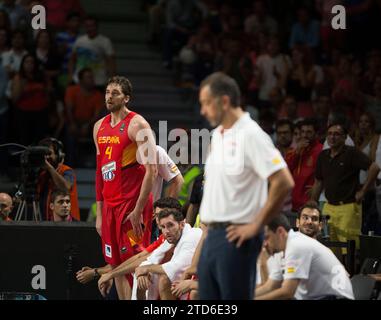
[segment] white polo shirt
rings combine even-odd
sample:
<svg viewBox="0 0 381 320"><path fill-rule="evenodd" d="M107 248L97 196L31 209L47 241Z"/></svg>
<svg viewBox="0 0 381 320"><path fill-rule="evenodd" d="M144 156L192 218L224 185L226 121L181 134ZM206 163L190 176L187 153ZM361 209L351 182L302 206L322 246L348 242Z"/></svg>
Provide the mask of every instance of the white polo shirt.
<svg viewBox="0 0 381 320"><path fill-rule="evenodd" d="M301 233L290 230L288 236L285 252L284 263L285 267L284 276L284 280L293 279L299 279L300 281L294 298L303 300L318 299L324 296L331 295L339 297L344 297L350 299L354 299L351 282L344 267L336 257L331 250L316 240L309 237Z"/></svg>
<svg viewBox="0 0 381 320"><path fill-rule="evenodd" d="M268 184L267 177L287 166L280 153L274 146L271 139L246 112L242 117L238 119L231 129L223 131L221 125L215 129L212 136L210 152L205 165L205 177L204 192L200 210L201 216L201 221L205 223L218 222L249 223L264 205L268 194Z"/></svg>
<svg viewBox="0 0 381 320"><path fill-rule="evenodd" d="M164 180L168 182L181 173L176 165L168 155L166 151L162 147L157 145L157 162L158 174L154 182L152 189L153 197L153 201L158 200L161 196L163 185Z"/></svg>
<svg viewBox="0 0 381 320"><path fill-rule="evenodd" d="M283 251L281 252L275 253L274 255L270 256L268 260L267 261L267 266L268 270L269 278L276 281L283 281L284 263L283 255L284 255Z"/></svg>

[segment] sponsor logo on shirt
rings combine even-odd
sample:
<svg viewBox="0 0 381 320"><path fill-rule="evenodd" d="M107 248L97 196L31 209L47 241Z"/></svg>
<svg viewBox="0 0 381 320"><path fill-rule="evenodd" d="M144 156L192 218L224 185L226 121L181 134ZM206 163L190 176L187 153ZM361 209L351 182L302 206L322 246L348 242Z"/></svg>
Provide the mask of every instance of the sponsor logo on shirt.
<svg viewBox="0 0 381 320"><path fill-rule="evenodd" d="M281 162L280 158L276 157L277 158L273 158L272 161L273 164L276 165L280 164Z"/></svg>
<svg viewBox="0 0 381 320"><path fill-rule="evenodd" d="M171 170L172 173L174 173L178 171L178 169L176 165L173 165L170 170Z"/></svg>
<svg viewBox="0 0 381 320"><path fill-rule="evenodd" d="M120 137L116 136L102 136L98 137L98 144L120 144Z"/></svg>
<svg viewBox="0 0 381 320"><path fill-rule="evenodd" d="M116 162L115 161L111 161L113 162L108 163L103 166L101 170L103 179L105 182L109 182L113 180L115 177L116 166Z"/></svg>
<svg viewBox="0 0 381 320"><path fill-rule="evenodd" d="M290 267L288 268L287 269L287 273L290 274L295 273L295 268L291 267Z"/></svg>
<svg viewBox="0 0 381 320"><path fill-rule="evenodd" d="M112 258L112 250L110 245L105 244L105 253L106 257Z"/></svg>

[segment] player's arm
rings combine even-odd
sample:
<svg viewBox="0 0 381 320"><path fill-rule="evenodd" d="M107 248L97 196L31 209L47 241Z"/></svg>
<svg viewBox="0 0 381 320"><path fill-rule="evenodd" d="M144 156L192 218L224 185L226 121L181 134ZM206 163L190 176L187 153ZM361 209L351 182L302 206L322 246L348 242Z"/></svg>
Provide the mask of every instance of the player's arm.
<svg viewBox="0 0 381 320"><path fill-rule="evenodd" d="M156 155L156 148L155 139L153 135L149 123L142 117L138 115L131 120L128 133L131 140L136 142L138 148L137 153L137 157L141 163L145 166L145 174L139 196L135 208L127 217L131 222L135 234L140 238L143 234L141 223L141 219L142 213L152 189L157 174Z"/></svg>
<svg viewBox="0 0 381 320"><path fill-rule="evenodd" d="M268 293L280 288L282 283L282 281L279 281L268 278L266 282L255 290L255 299L259 298L259 297L263 296Z"/></svg>
<svg viewBox="0 0 381 320"><path fill-rule="evenodd" d="M102 193L103 187L103 180L100 165L100 153L98 144L97 139L97 134L100 126L103 120L103 118L95 123L93 131L93 137L96 149L97 166L96 169L96 229L99 235L101 236L102 217L103 197Z"/></svg>
<svg viewBox="0 0 381 320"><path fill-rule="evenodd" d="M256 300L289 300L294 298L295 293L300 281L299 279L287 279L289 280L284 280L281 287L263 295L257 297Z"/></svg>
<svg viewBox="0 0 381 320"><path fill-rule="evenodd" d="M171 197L177 199L182 186L184 182L184 181L183 177L181 173L180 173L174 177L174 178L170 180L168 188L166 194L167 197Z"/></svg>
<svg viewBox="0 0 381 320"><path fill-rule="evenodd" d="M284 200L294 185L294 181L288 168L282 168L268 177L269 185L268 199L263 207L256 216L254 221L248 224L240 226L236 226L232 225L227 228L227 239L231 242L236 241L236 246L239 247L247 240L258 234L261 227L265 225L270 221L280 212L284 202Z"/></svg>

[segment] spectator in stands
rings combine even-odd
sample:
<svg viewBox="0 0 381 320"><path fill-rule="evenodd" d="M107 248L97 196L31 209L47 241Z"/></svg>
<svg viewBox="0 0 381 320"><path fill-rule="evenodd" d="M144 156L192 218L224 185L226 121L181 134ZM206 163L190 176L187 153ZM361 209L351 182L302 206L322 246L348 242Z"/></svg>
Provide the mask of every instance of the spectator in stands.
<svg viewBox="0 0 381 320"><path fill-rule="evenodd" d="M294 126L290 119L284 118L277 121L275 128L276 132L276 140L275 144L277 148L282 154L283 158L287 160L287 156L295 150L292 146L293 138L293 132ZM288 216L291 211L292 207L292 192L290 191L285 200L282 209L280 211Z"/></svg>
<svg viewBox="0 0 381 320"><path fill-rule="evenodd" d="M15 73L19 72L22 59L28 53L25 49L25 36L23 32L19 30L17 30L12 33L11 42L11 49L2 53L2 64L8 73L10 80L14 75Z"/></svg>
<svg viewBox="0 0 381 320"><path fill-rule="evenodd" d="M79 160L79 144L92 139L92 126L99 117L103 107L104 107L104 98L101 92L96 89L94 75L93 71L89 68L84 68L78 73L79 84L72 85L67 87L65 95L65 112L67 131L66 140L67 148L69 155L67 159L70 164L77 165L77 161Z"/></svg>
<svg viewBox="0 0 381 320"><path fill-rule="evenodd" d="M12 80L10 85L11 89L11 93L10 97L12 101L14 109L13 108L15 134L19 143L27 145L43 137L46 132L48 120L48 109L49 101L48 97L49 89L39 69L38 62L33 55L28 54L23 57L21 63L20 70Z"/></svg>
<svg viewBox="0 0 381 320"><path fill-rule="evenodd" d="M86 34L77 38L73 46L73 51L68 66L69 76L68 80L69 84L73 79L77 84L79 80L78 77L78 72L84 68L91 68L95 77L95 83L98 88L103 90L108 78L115 74L116 67L115 60L115 54L111 40L107 37L98 33L98 20L93 17L87 17L84 23Z"/></svg>
<svg viewBox="0 0 381 320"><path fill-rule="evenodd" d="M330 216L330 239L333 241L339 241L356 240L357 247L359 242L359 236L361 232L361 217L362 213L361 204L365 194L374 183L380 170L377 164L371 161L365 154L353 147L346 146L345 141L347 133L346 127L342 122L336 121L329 124L327 135L327 140L330 148L322 151L319 156L317 162L315 176L315 182L311 194L311 199L317 203L320 193L324 189L328 202L324 204L323 213ZM361 189L359 187L359 174L360 170L368 170L368 175Z"/></svg>
<svg viewBox="0 0 381 320"><path fill-rule="evenodd" d="M0 29L5 29L7 32L11 32L11 25L7 11L3 9L0 9Z"/></svg>
<svg viewBox="0 0 381 320"><path fill-rule="evenodd" d="M373 90L374 84L378 76L380 75L381 71L381 51L379 50L372 50L372 51L368 53L365 64L366 64L365 70L360 82L360 89L364 94L371 95L373 94Z"/></svg>
<svg viewBox="0 0 381 320"><path fill-rule="evenodd" d="M8 140L8 131L10 119L9 114L9 105L8 100L6 96L6 91L8 83L8 77L7 73L4 68L0 61L0 144L5 144ZM0 180L6 179L8 169L7 160L7 155L3 149L0 158ZM2 31L6 31L4 29L0 29L0 45L2 40ZM1 54L0 59L1 61Z"/></svg>
<svg viewBox="0 0 381 320"><path fill-rule="evenodd" d="M163 63L164 67L171 68L172 64L173 55L176 55L179 51L187 42L191 34L197 29L201 16L206 17L206 11L199 1L189 0L169 0L166 9L166 27L164 32L163 51Z"/></svg>
<svg viewBox="0 0 381 320"><path fill-rule="evenodd" d="M289 48L291 49L295 47L295 45L304 45L312 49L318 48L320 40L319 37L320 26L318 21L312 19L310 13L308 9L304 7L298 9L297 14L297 20L292 27L291 33L289 41Z"/></svg>
<svg viewBox="0 0 381 320"><path fill-rule="evenodd" d="M63 30L65 27L65 19L69 13L74 12L78 14L83 18L85 13L81 5L80 0L40 0L42 5L46 8L47 24L55 30Z"/></svg>
<svg viewBox="0 0 381 320"><path fill-rule="evenodd" d="M294 232L291 228L285 216L280 214L270 222L265 228L265 241L271 253L275 253L284 252L283 268L278 266L277 277L271 276L269 277L277 278L275 282L275 286L271 286L259 288L256 292L256 300L276 300L285 299L312 300L327 300L354 299L351 282L345 269L329 248L308 236L300 232Z"/></svg>
<svg viewBox="0 0 381 320"><path fill-rule="evenodd" d="M372 95L361 95L362 101L365 107L365 111L366 111L372 114L375 120L375 130L377 133L381 133L381 72L375 79L375 80L372 87L373 91Z"/></svg>
<svg viewBox="0 0 381 320"><path fill-rule="evenodd" d="M34 53L39 63L39 65L44 75L47 82L51 83L50 86L56 86L56 79L60 71L60 67L62 62L60 58L56 49L54 41L51 34L48 30L40 30L37 35L35 40L36 44Z"/></svg>
<svg viewBox="0 0 381 320"><path fill-rule="evenodd" d="M288 153L292 151L293 133L294 126L292 122L289 118L285 118L278 120L275 127L276 133L276 146L281 153L284 158L286 158Z"/></svg>
<svg viewBox="0 0 381 320"><path fill-rule="evenodd" d="M380 135L375 133L375 121L373 117L370 113L363 113L360 117L358 127L355 133L354 141L356 148L366 154L372 162L375 162L377 149L379 144ZM377 227L378 214L376 204L376 192L375 185L373 185L364 196L363 204L362 227L362 234L368 234L368 231L375 231ZM360 170L360 187L365 183L367 175L366 171Z"/></svg>
<svg viewBox="0 0 381 320"><path fill-rule="evenodd" d="M3 1L0 5L0 9L5 10L8 14L12 29L14 30L18 28L25 28L28 20L28 13L21 5L17 4L16 5L16 0L3 0Z"/></svg>
<svg viewBox="0 0 381 320"><path fill-rule="evenodd" d="M44 220L53 220L52 208L50 206L53 189L62 189L70 193L71 207L71 214L74 219L80 220L80 214L78 204L78 199L76 177L74 170L64 164L64 156L65 156L62 143L54 138L45 138L39 142L39 146L44 146L50 148L50 153L47 157L46 155L45 164L39 176L37 186L37 191L40 201L40 210Z"/></svg>
<svg viewBox="0 0 381 320"><path fill-rule="evenodd" d="M337 79L333 85L332 96L333 103L335 107L335 111L344 114L345 116L354 120L352 116L357 94L357 77L353 73L353 64L354 62L352 56L346 55L348 56L342 56L339 61Z"/></svg>
<svg viewBox="0 0 381 320"><path fill-rule="evenodd" d="M6 28L0 27L0 58L2 61L2 55L3 53L8 51L9 50L10 40L10 34L8 30ZM1 64L2 66L2 62L1 60Z"/></svg>
<svg viewBox="0 0 381 320"><path fill-rule="evenodd" d="M278 31L278 25L275 19L274 19L269 15L267 14L265 1L261 0L253 1L252 10L253 10L252 14L247 17L244 22L245 27L245 31L247 34L251 34L255 36L258 32L262 32L271 36L277 35Z"/></svg>
<svg viewBox="0 0 381 320"><path fill-rule="evenodd" d="M321 40L322 48L326 53L330 52L332 48L338 48L342 49L344 45L344 41L345 39L344 34L344 30L336 30L332 28L332 8L336 5L342 5L345 0L315 0L315 5L318 12L320 13L321 17L320 36Z"/></svg>
<svg viewBox="0 0 381 320"><path fill-rule="evenodd" d="M52 211L53 221L56 222L70 222L74 220L71 214L71 205L70 194L69 192L65 190L61 190L57 189L52 192L51 197L50 208Z"/></svg>
<svg viewBox="0 0 381 320"><path fill-rule="evenodd" d="M152 5L148 8L149 20L149 43L152 44L158 44L160 41L161 31L165 22L165 10L168 0L159 0L154 2L156 3Z"/></svg>
<svg viewBox="0 0 381 320"><path fill-rule="evenodd" d="M301 46L297 46L292 49L292 67L287 83L287 94L294 96L296 101L303 104L298 106L300 109L301 116L306 117L312 116L312 106L309 104L311 100L313 91L322 81L321 70L314 63L313 54L310 48Z"/></svg>
<svg viewBox="0 0 381 320"><path fill-rule="evenodd" d="M184 218L181 212L177 210L162 210L158 215L158 222L166 240L162 245L158 248L135 270L135 274L138 280L138 285L139 291L143 291L149 290L148 295L148 299L157 299L159 296L161 300L172 300L175 298L171 291L172 283L180 278L182 274L191 264L194 253L201 238L202 232L200 228L193 228L184 222ZM163 263L162 260L166 253L173 249L173 255L167 262Z"/></svg>
<svg viewBox="0 0 381 320"><path fill-rule="evenodd" d="M67 80L68 74L68 65L75 41L76 41L80 31L81 23L80 17L79 13L72 12L67 15L66 20L66 25L65 30L57 33L55 39L58 51L58 53L63 59L61 67L61 74L59 75L58 82L59 88L63 91L68 84Z"/></svg>
<svg viewBox="0 0 381 320"><path fill-rule="evenodd" d="M9 194L5 193L0 193L0 221L12 221L10 217L9 216L11 213L13 209L13 202L12 198Z"/></svg>
<svg viewBox="0 0 381 320"><path fill-rule="evenodd" d="M190 38L187 45L182 49L179 56L181 61L185 64L187 62L182 59L182 54L188 50L189 50L193 53L195 60L191 62L191 71L196 84L198 85L205 77L214 71L216 55L217 51L217 38L212 32L210 25L208 21L204 21L200 26L197 32L193 35Z"/></svg>
<svg viewBox="0 0 381 320"><path fill-rule="evenodd" d="M328 119L331 109L331 99L329 95L324 93L321 93L316 99L313 103L313 111L315 116L317 127L317 136L319 141L322 142L325 140L326 130Z"/></svg>
<svg viewBox="0 0 381 320"><path fill-rule="evenodd" d="M297 213L301 207L310 199L310 195L311 189L314 183L314 177L317 160L323 146L318 140L316 134L316 123L314 119L306 119L301 124L301 133L300 131L301 138L295 149L287 155L286 160L295 182L295 186L292 192L292 210Z"/></svg>
<svg viewBox="0 0 381 320"><path fill-rule="evenodd" d="M278 119L286 118L290 119L294 122L298 119L302 118L300 110L296 101L294 97L290 95L287 95L283 100L277 112Z"/></svg>
<svg viewBox="0 0 381 320"><path fill-rule="evenodd" d="M286 55L280 53L280 48L279 41L276 37L269 40L267 47L267 51L258 57L256 64L257 70L258 68L257 80L259 87L259 97L260 103L264 106L268 105L269 97L270 92L275 88L277 88L283 93L285 92L285 88L288 74L291 64L290 58Z"/></svg>

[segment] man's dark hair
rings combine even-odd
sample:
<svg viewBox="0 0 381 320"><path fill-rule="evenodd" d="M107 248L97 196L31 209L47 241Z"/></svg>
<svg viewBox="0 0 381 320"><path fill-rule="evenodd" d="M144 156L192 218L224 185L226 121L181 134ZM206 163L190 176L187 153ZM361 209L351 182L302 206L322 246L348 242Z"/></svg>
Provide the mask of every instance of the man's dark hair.
<svg viewBox="0 0 381 320"><path fill-rule="evenodd" d="M158 219L159 221L164 218L168 217L172 214L175 220L175 221L180 222L184 220L184 217L181 211L176 209L164 209L158 213Z"/></svg>
<svg viewBox="0 0 381 320"><path fill-rule="evenodd" d="M270 230L275 233L278 228L278 227L282 227L288 232L291 228L289 221L285 215L281 214L279 214L267 225Z"/></svg>
<svg viewBox="0 0 381 320"><path fill-rule="evenodd" d="M291 120L287 118L283 118L277 121L275 127L277 131L279 127L286 125L288 125L292 133L294 129L294 126Z"/></svg>
<svg viewBox="0 0 381 320"><path fill-rule="evenodd" d="M132 87L131 83L126 77L120 76L112 76L108 81L107 85L114 84L120 85L122 90L123 94L127 96L130 96L130 100L132 96Z"/></svg>
<svg viewBox="0 0 381 320"><path fill-rule="evenodd" d="M215 97L222 97L224 94L230 98L231 105L236 108L240 106L241 101L241 95L239 87L236 81L231 77L221 72L217 72L210 75L201 82L200 89L206 86L210 86L211 95Z"/></svg>
<svg viewBox="0 0 381 320"><path fill-rule="evenodd" d="M340 126L344 134L346 135L348 134L348 130L346 122L342 119L333 119L333 120L329 122L327 126L327 130L334 126Z"/></svg>
<svg viewBox="0 0 381 320"><path fill-rule="evenodd" d="M53 203L54 203L54 202L58 196L69 196L70 198L70 194L69 191L68 191L64 189L54 189L51 194L50 202Z"/></svg>
<svg viewBox="0 0 381 320"><path fill-rule="evenodd" d="M169 209L175 209L181 211L182 209L182 207L180 203L177 199L170 197L165 197L157 200L153 203L153 207L155 210L158 206L158 208Z"/></svg>
<svg viewBox="0 0 381 320"><path fill-rule="evenodd" d="M318 130L318 127L317 122L315 118L307 118L303 120L302 120L300 124L300 129L303 126L311 126L313 127L315 132L319 131Z"/></svg>
<svg viewBox="0 0 381 320"><path fill-rule="evenodd" d="M306 203L299 209L297 218L300 220L302 211L307 208L309 209L313 209L318 211L319 213L319 222L322 221L322 213L320 209L316 204L312 203Z"/></svg>

